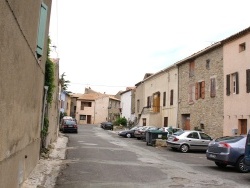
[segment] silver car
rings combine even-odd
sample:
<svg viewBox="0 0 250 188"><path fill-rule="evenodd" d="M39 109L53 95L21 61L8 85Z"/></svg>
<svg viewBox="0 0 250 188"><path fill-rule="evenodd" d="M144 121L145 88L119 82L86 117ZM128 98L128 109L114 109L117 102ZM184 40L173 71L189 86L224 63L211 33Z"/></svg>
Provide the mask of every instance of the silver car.
<svg viewBox="0 0 250 188"><path fill-rule="evenodd" d="M169 147L173 149L174 150L179 150L184 153L188 152L190 150L202 150L206 151L209 143L212 139L211 137L203 132L199 131L191 130L185 130L183 131L179 131L169 136L166 142L167 142L167 147Z"/></svg>

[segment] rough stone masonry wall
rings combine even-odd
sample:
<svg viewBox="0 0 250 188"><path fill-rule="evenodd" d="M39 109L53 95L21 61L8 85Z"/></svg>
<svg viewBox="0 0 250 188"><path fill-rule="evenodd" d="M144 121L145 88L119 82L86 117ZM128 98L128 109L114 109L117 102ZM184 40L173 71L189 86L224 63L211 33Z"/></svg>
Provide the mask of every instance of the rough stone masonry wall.
<svg viewBox="0 0 250 188"><path fill-rule="evenodd" d="M213 137L218 137L223 135L223 61L222 46L198 57L195 60L194 76L189 77L189 62L184 63L179 66L179 98L178 123L181 128L184 123L182 118L182 114L190 114L190 129L194 129L196 127L200 127L200 123L204 124L204 128L202 130ZM195 100L194 96L194 103L190 104L188 100L189 92L189 85L193 84L194 87L196 82L200 82L205 80L205 99L201 99ZM215 76L216 80L216 96L213 98L210 97L210 78ZM206 69L206 65L208 58L210 61L210 67Z"/></svg>

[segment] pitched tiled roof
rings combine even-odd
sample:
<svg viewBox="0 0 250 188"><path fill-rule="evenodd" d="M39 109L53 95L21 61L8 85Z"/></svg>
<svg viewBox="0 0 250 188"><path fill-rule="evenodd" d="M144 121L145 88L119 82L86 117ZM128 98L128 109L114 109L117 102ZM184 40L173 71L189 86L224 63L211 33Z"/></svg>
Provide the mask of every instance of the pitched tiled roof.
<svg viewBox="0 0 250 188"><path fill-rule="evenodd" d="M113 96L109 96L109 98L114 100L121 101Z"/></svg>
<svg viewBox="0 0 250 188"><path fill-rule="evenodd" d="M77 99L80 100L95 100L101 97L108 96L106 94L94 93L90 93L88 94L83 94Z"/></svg>
<svg viewBox="0 0 250 188"><path fill-rule="evenodd" d="M250 27L249 27L245 29L227 38L221 41L223 44L225 43L233 40L239 38L244 35L250 32Z"/></svg>

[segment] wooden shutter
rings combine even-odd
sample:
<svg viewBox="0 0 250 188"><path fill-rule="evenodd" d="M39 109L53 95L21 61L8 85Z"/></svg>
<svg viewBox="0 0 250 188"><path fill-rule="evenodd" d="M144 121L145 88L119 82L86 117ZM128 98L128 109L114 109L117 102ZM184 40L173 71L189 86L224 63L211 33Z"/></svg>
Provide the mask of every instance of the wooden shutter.
<svg viewBox="0 0 250 188"><path fill-rule="evenodd" d="M216 95L216 82L215 78L211 78L210 89L210 95L211 97L215 97Z"/></svg>
<svg viewBox="0 0 250 188"><path fill-rule="evenodd" d="M230 94L230 75L228 75L230 74L226 75L226 95L229 96Z"/></svg>
<svg viewBox="0 0 250 188"><path fill-rule="evenodd" d="M199 83L197 83L199 82L195 83L195 99L198 100L198 95Z"/></svg>
<svg viewBox="0 0 250 188"><path fill-rule="evenodd" d="M250 93L250 69L247 69L246 72L246 92L249 93Z"/></svg>
<svg viewBox="0 0 250 188"><path fill-rule="evenodd" d="M44 45L45 37L46 28L47 18L47 11L48 7L43 2L41 5L40 14L40 18L38 31L37 44L37 48L36 53L39 55L37 56L42 56L43 54Z"/></svg>
<svg viewBox="0 0 250 188"><path fill-rule="evenodd" d="M236 94L239 94L239 77L238 72L235 73L236 79Z"/></svg>
<svg viewBox="0 0 250 188"><path fill-rule="evenodd" d="M201 84L201 98L204 99L205 97L205 81L202 81Z"/></svg>
<svg viewBox="0 0 250 188"><path fill-rule="evenodd" d="M170 93L170 105L173 105L173 90L171 90Z"/></svg>

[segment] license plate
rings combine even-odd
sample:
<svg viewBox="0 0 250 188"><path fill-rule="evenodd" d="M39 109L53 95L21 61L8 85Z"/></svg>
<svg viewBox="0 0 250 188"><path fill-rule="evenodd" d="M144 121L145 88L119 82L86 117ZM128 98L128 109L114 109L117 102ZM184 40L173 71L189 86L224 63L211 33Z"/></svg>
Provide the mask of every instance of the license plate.
<svg viewBox="0 0 250 188"><path fill-rule="evenodd" d="M212 154L210 154L209 157L212 158L216 158L216 155Z"/></svg>
<svg viewBox="0 0 250 188"><path fill-rule="evenodd" d="M70 127L74 127L71 125L67 126Z"/></svg>

